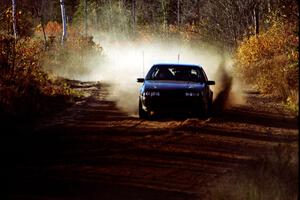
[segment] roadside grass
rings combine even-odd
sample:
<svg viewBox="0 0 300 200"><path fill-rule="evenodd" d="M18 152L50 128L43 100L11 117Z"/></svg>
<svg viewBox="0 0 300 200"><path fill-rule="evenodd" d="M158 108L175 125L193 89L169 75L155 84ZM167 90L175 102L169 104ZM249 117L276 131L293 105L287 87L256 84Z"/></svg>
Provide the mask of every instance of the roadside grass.
<svg viewBox="0 0 300 200"><path fill-rule="evenodd" d="M298 199L298 148L295 147L279 145L278 147L274 148L272 152L267 155L260 156L259 159L252 164L222 177L217 180L215 186L210 191L210 199L217 200L283 200L294 200Z"/></svg>
<svg viewBox="0 0 300 200"><path fill-rule="evenodd" d="M296 92L297 91L292 91L290 95L287 99L286 103L284 104L286 108L292 112L296 116L300 115L299 114L299 95L298 91Z"/></svg>

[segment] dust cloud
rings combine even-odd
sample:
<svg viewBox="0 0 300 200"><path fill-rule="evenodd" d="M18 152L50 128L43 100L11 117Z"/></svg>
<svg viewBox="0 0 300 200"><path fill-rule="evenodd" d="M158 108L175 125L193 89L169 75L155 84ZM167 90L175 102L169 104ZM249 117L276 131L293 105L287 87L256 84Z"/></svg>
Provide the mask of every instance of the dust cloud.
<svg viewBox="0 0 300 200"><path fill-rule="evenodd" d="M206 72L209 80L216 80L216 85L211 87L214 93L215 104L218 112L226 106L230 106L236 103L241 103L241 95L238 94L239 90L238 87L232 87L235 82L231 74L231 66L232 61L229 56L220 53L212 47L194 47L190 44L174 41L163 41L159 39L148 42L147 41L139 42L125 40L121 41L109 40L94 33L94 40L102 46L104 50L104 55L91 57L86 61L89 73L75 78L85 81L97 81L109 83L110 87L110 93L108 99L116 102L117 106L129 115L136 116L138 111L138 101L139 89L142 83L137 83L135 79L144 77L152 65L158 63L191 63L201 65Z"/></svg>
<svg viewBox="0 0 300 200"><path fill-rule="evenodd" d="M232 63L228 63L227 59L223 55L218 67L215 73L214 77L216 82L216 86L213 90L214 94L214 98L212 111L214 115L216 115L220 113L225 109L231 106L239 104L243 104L246 102L245 101L242 95L243 93L240 83L234 76L232 65L234 65Z"/></svg>

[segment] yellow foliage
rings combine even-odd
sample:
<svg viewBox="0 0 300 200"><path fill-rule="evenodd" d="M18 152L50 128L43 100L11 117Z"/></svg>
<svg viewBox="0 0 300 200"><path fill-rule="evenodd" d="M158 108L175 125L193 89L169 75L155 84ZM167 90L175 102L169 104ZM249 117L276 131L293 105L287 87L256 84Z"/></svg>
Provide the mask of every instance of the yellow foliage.
<svg viewBox="0 0 300 200"><path fill-rule="evenodd" d="M242 79L248 84L254 85L264 93L277 95L286 101L291 94L298 91L298 79L299 81L298 73L299 69L298 64L299 53L298 52L298 43L299 39L297 31L298 27L297 23L287 23L278 20L265 32L250 37L246 39L238 46L236 54L236 68Z"/></svg>

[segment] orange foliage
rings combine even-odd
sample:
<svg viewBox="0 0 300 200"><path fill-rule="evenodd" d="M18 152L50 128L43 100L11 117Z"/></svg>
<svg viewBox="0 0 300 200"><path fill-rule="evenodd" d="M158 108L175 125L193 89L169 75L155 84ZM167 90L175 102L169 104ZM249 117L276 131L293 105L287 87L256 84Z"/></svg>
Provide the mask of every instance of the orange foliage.
<svg viewBox="0 0 300 200"><path fill-rule="evenodd" d="M49 36L49 45L43 57L43 67L47 70L56 73L56 75L63 76L69 78L74 78L75 76L82 75L90 71L89 67L85 64L89 56L101 56L102 51L102 47L94 42L92 36L85 37L77 30L79 29L72 26L68 26L67 33L67 39L62 47L61 42L61 32L57 32L56 35ZM53 22L47 25L47 27L60 27L55 23L57 25L53 26ZM56 32L60 29L55 28Z"/></svg>
<svg viewBox="0 0 300 200"><path fill-rule="evenodd" d="M286 100L290 99L292 94L294 97L295 91L298 93L298 83L299 79L298 74L299 69L298 62L299 55L298 48L299 37L297 31L298 27L297 23L288 23L285 21L276 20L273 24L267 31L255 36L251 36L250 38L244 40L239 46L236 53L236 68L242 78L247 83L257 86L263 93L274 94ZM299 101L296 98L295 101Z"/></svg>
<svg viewBox="0 0 300 200"><path fill-rule="evenodd" d="M64 99L70 99L76 94L67 85L62 82L58 82L53 79L51 79L47 73L43 71L42 66L43 64L42 59L45 55L44 44L41 40L34 39L29 37L24 37L16 40L14 46L14 40L9 38L11 37L0 33L0 50L1 54L0 79L0 110L6 114L11 115L33 114L43 112L48 106L46 102L48 98L67 97ZM15 49L13 54L7 50ZM2 68L4 62L7 68Z"/></svg>
<svg viewBox="0 0 300 200"><path fill-rule="evenodd" d="M50 23L49 21L45 27L45 33L50 36L56 36L61 34L62 30L62 25L59 23L55 21L50 21Z"/></svg>

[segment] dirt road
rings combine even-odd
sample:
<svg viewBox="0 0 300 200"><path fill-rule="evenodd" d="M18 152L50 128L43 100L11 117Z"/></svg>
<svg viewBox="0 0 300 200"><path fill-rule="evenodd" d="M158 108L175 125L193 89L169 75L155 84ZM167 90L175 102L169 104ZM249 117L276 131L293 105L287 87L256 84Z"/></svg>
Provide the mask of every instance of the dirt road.
<svg viewBox="0 0 300 200"><path fill-rule="evenodd" d="M63 112L42 121L32 127L30 133L21 132L16 136L7 138L7 142L2 145L3 161L1 172L6 186L4 190L6 199L138 199L206 199L208 194L207 190L218 177L249 164L263 153L267 153L280 143L290 143L297 148L298 138L298 128L296 119L282 112L278 105L257 94L247 94L247 104L231 108L207 120L168 116L149 121L141 120L133 116L129 116L117 108L114 102L106 100L108 90L107 86L95 83L75 83L76 87L90 96Z"/></svg>

